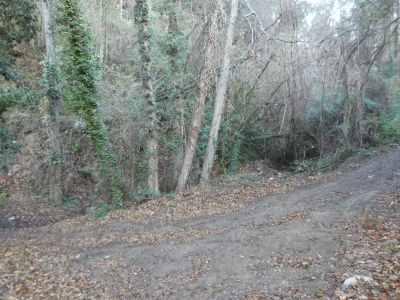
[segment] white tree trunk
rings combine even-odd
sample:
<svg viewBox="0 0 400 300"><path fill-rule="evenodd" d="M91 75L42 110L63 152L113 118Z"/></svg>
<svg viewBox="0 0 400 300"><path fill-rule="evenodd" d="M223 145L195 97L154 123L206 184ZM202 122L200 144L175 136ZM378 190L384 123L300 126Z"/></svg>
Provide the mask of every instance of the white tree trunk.
<svg viewBox="0 0 400 300"><path fill-rule="evenodd" d="M105 0L102 0L101 3L101 20L103 32L102 31L103 36L102 47L102 54L101 52L103 62L106 63L104 62L108 61L108 48L107 25L108 22L107 17L107 4Z"/></svg>
<svg viewBox="0 0 400 300"><path fill-rule="evenodd" d="M156 107L157 106L155 97L154 92L153 82L151 77L152 76L148 75L146 102L148 117L147 125L148 127L147 147L148 157L148 188L152 191L158 193L159 191L159 178L158 174L159 170L158 143L158 129ZM150 74L149 69L151 68L147 65L148 74Z"/></svg>
<svg viewBox="0 0 400 300"><path fill-rule="evenodd" d="M203 188L209 184L210 174L213 166L220 125L225 103L226 94L229 78L231 56L235 27L238 11L239 0L231 0L231 12L227 32L227 36L223 59L223 63L215 100L214 111L211 129L201 175L200 184Z"/></svg>
<svg viewBox="0 0 400 300"><path fill-rule="evenodd" d="M208 31L208 36L203 68L200 74L199 83L199 91L196 102L191 121L188 136L185 147L185 154L183 159L181 171L179 175L176 190L177 193L181 193L185 189L191 169L199 135L204 115L204 108L206 97L209 91L216 53L218 30L218 16L221 5L221 0L215 0L214 3L213 12L210 18L210 23Z"/></svg>
<svg viewBox="0 0 400 300"><path fill-rule="evenodd" d="M53 34L51 24L51 10L49 0L42 0L42 6L43 14L42 12L46 46L46 54L48 66L48 70L53 70L53 72L47 72L47 93L49 97L49 105L50 123L48 128L50 145L52 153L52 156L57 158L51 162L49 179L50 198L53 204L60 205L62 202L62 143L59 120L60 110L61 104L58 84L55 47L53 38ZM54 78L50 78L50 76L55 76Z"/></svg>
<svg viewBox="0 0 400 300"><path fill-rule="evenodd" d="M43 10L42 14L44 30L45 35L46 55L48 62L53 65L56 63L55 46L54 47L53 35L50 17L51 19L50 5L49 0L42 0L42 10Z"/></svg>

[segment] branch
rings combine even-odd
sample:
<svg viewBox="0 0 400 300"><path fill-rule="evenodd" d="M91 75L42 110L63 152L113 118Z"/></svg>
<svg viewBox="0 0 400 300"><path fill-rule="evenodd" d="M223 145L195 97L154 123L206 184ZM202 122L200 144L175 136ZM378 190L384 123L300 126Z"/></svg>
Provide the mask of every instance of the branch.
<svg viewBox="0 0 400 300"><path fill-rule="evenodd" d="M250 12L246 15L244 17L248 23L250 28L252 32L252 40L251 44L255 43L254 42L254 28L251 24L249 17L254 15L256 17L258 25L258 29L267 37L267 40L271 41L275 40L276 41L294 44L295 43L320 43L320 42L308 40L288 40L277 37L271 37L266 31L270 29L278 22L282 15L280 15L275 19L271 25L266 28L264 28L264 26L259 16L258 15L250 5L248 1L249 0L243 0Z"/></svg>

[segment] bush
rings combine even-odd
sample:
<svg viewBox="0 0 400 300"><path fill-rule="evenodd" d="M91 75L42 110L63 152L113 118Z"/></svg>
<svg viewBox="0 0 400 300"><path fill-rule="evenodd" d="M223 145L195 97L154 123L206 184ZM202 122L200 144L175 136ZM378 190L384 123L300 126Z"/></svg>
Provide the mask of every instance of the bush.
<svg viewBox="0 0 400 300"><path fill-rule="evenodd" d="M40 97L35 97L35 94L33 92L23 88L17 88L4 85L0 84L0 119L3 112L4 112L10 107L14 105L18 105L28 107L30 107L37 104L37 99Z"/></svg>
<svg viewBox="0 0 400 300"><path fill-rule="evenodd" d="M15 153L20 149L21 145L17 143L14 142L8 130L1 128L0 129L0 171L7 172L12 158Z"/></svg>
<svg viewBox="0 0 400 300"><path fill-rule="evenodd" d="M321 172L333 169L338 165L343 162L350 157L356 154L358 152L354 148L347 146L336 149L336 151L318 158L305 160L299 160L295 161L292 168L294 172L298 173L307 172L307 171L312 172Z"/></svg>
<svg viewBox="0 0 400 300"><path fill-rule="evenodd" d="M397 102L392 103L389 109L390 113L381 116L379 122L379 143L384 144L391 143L397 141L400 137L400 101L395 101Z"/></svg>
<svg viewBox="0 0 400 300"><path fill-rule="evenodd" d="M73 195L67 195L63 197L62 202L63 207L66 209L73 207L79 204L80 201L79 198Z"/></svg>
<svg viewBox="0 0 400 300"><path fill-rule="evenodd" d="M152 190L148 188L139 187L135 193L134 198L136 203L139 204L144 200L159 195L159 193L156 193Z"/></svg>
<svg viewBox="0 0 400 300"><path fill-rule="evenodd" d="M90 210L88 214L93 217L100 218L107 216L108 214L112 209L113 208L112 205L111 205L107 203L104 203L97 207L92 210Z"/></svg>

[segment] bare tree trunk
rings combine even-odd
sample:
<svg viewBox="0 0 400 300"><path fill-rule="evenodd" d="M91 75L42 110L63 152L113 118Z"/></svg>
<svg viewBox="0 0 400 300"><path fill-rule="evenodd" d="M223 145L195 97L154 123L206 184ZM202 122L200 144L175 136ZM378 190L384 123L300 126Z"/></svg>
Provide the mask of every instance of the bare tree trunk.
<svg viewBox="0 0 400 300"><path fill-rule="evenodd" d="M343 128L342 128L346 145L350 143L349 141L350 121L352 112L352 108L350 96L348 77L346 66L343 66L342 71L341 78L342 76L342 82L345 92L344 98L343 119Z"/></svg>
<svg viewBox="0 0 400 300"><path fill-rule="evenodd" d="M323 78L322 87L322 92L320 109L319 128L319 154L320 158L322 157L324 150L324 128L323 124L324 120L324 109L326 82L327 65L328 55L325 60L325 65Z"/></svg>
<svg viewBox="0 0 400 300"><path fill-rule="evenodd" d="M159 162L158 153L158 128L156 110L156 100L154 95L154 91L152 77L150 71L150 65L151 61L150 56L150 40L149 21L148 16L149 14L147 0L137 0L135 6L135 22L138 27L138 34L139 52L141 57L142 87L146 103L147 117L147 125L148 133L146 145L147 146L148 162L148 181L147 179L148 188L154 192L159 192L158 166Z"/></svg>
<svg viewBox="0 0 400 300"><path fill-rule="evenodd" d="M103 62L106 62L108 59L108 54L107 35L107 5L106 0L102 0L101 3L101 21L103 29L103 37L102 54Z"/></svg>
<svg viewBox="0 0 400 300"><path fill-rule="evenodd" d="M218 30L218 13L221 6L221 0L214 0L213 12L210 18L207 39L207 43L204 60L204 66L200 74L199 83L199 90L192 116L188 137L186 142L184 159L183 159L181 171L178 180L176 190L177 193L181 193L186 186L190 171L191 171L192 165L199 134L204 116L204 108L206 97L209 91L210 85L209 81L211 80L216 51Z"/></svg>
<svg viewBox="0 0 400 300"><path fill-rule="evenodd" d="M50 5L49 0L42 0L42 2L43 16L42 14L44 30L45 35L46 55L49 64L54 65L56 64L56 59L55 48L54 44L52 28L50 19L51 17Z"/></svg>
<svg viewBox="0 0 400 300"><path fill-rule="evenodd" d="M59 83L57 69L55 49L51 24L51 12L49 0L42 0L43 17L43 21L45 37L47 64L46 72L47 94L49 98L49 112L50 116L49 133L49 137L53 160L51 160L50 173L50 200L56 205L60 205L62 202L62 143L60 129L60 123L59 119L61 103L60 102L60 93L58 85Z"/></svg>
<svg viewBox="0 0 400 300"><path fill-rule="evenodd" d="M178 113L179 117L176 122L177 124L178 131L179 137L180 138L182 142L177 146L177 149L175 155L174 180L174 184L178 180L182 166L182 163L184 159L185 149L186 144L185 131L185 106L184 99L181 93L179 93L178 104Z"/></svg>
<svg viewBox="0 0 400 300"><path fill-rule="evenodd" d="M210 174L213 166L217 141L218 139L218 133L220 128L220 124L224 108L226 94L229 78L230 67L232 47L236 21L238 13L239 0L231 0L231 13L228 26L226 43L224 53L222 69L217 89L212 124L204 161L201 175L200 184L203 188L209 184Z"/></svg>

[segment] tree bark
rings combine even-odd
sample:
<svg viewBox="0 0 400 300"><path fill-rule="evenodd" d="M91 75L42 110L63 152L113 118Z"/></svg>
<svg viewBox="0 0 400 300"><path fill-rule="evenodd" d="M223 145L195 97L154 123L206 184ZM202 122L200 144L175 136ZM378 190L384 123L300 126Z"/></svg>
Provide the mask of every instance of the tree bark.
<svg viewBox="0 0 400 300"><path fill-rule="evenodd" d="M232 47L236 21L238 13L239 0L231 0L231 12L227 32L227 36L223 59L223 63L215 100L214 111L211 129L202 170L200 182L200 186L204 187L208 185L211 171L213 166L215 156L216 146L218 139L218 134L225 103L226 94L229 78L230 67Z"/></svg>
<svg viewBox="0 0 400 300"><path fill-rule="evenodd" d="M56 205L60 205L62 202L62 142L60 130L60 111L61 103L59 87L58 88L59 82L57 71L56 55L51 24L51 10L49 0L42 0L43 17L43 21L45 37L47 64L48 63L46 74L47 90L47 94L49 98L49 106L50 122L48 130L49 134L50 145L52 153L52 158L50 169L50 201Z"/></svg>
<svg viewBox="0 0 400 300"><path fill-rule="evenodd" d="M138 36L139 50L141 61L142 83L142 87L146 105L147 119L147 126L148 134L146 143L148 158L148 178L147 183L150 190L157 193L159 192L158 165L159 164L158 151L158 128L156 110L156 100L154 94L153 82L150 70L151 59L150 56L150 41L149 20L149 14L147 0L137 0L135 6L135 22L138 27Z"/></svg>
<svg viewBox="0 0 400 300"><path fill-rule="evenodd" d="M324 152L324 107L325 97L326 81L327 67L327 63L328 57L326 57L325 60L325 65L323 78L322 87L322 92L320 109L319 122L319 155L321 159Z"/></svg>
<svg viewBox="0 0 400 300"><path fill-rule="evenodd" d="M107 38L108 40L107 33L107 5L106 0L102 0L101 3L101 21L103 29L103 38L102 51L101 55L102 55L103 62L104 64L107 60L108 62L108 43Z"/></svg>
<svg viewBox="0 0 400 300"><path fill-rule="evenodd" d="M186 186L190 171L191 171L193 160L197 144L199 134L204 116L204 108L206 97L209 91L210 85L210 81L212 76L214 60L215 60L218 31L218 13L221 6L221 0L215 0L212 14L209 21L209 26L207 36L207 43L204 60L204 65L200 74L198 90L198 94L192 116L188 136L185 147L185 153L180 174L178 180L176 190L177 193L182 193Z"/></svg>
<svg viewBox="0 0 400 300"><path fill-rule="evenodd" d="M171 91L175 102L177 117L175 122L175 126L179 140L175 154L174 165L173 183L176 184L179 176L185 151L185 116L184 118L185 110L185 103L181 91L181 87L179 81L180 72L181 67L178 62L179 56L179 48L176 41L176 36L182 36L182 34L179 30L175 7L177 3L177 0L171 0L174 7L168 8L168 30L169 38L173 40L170 44L168 48L172 77L172 86Z"/></svg>

